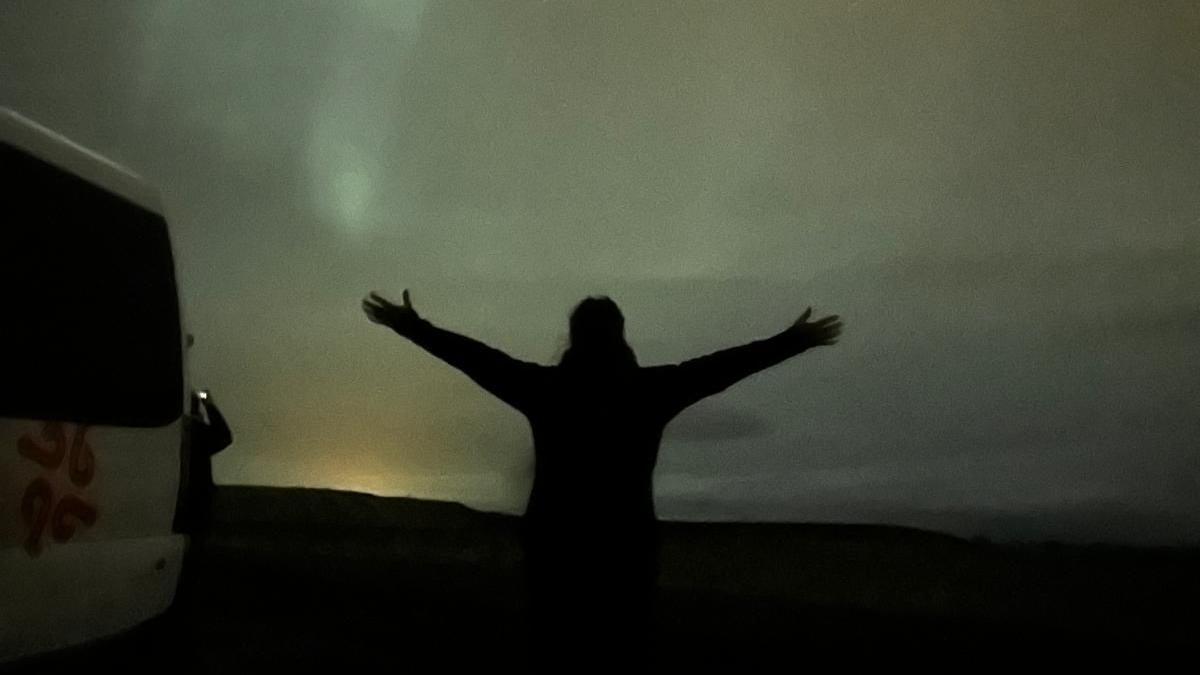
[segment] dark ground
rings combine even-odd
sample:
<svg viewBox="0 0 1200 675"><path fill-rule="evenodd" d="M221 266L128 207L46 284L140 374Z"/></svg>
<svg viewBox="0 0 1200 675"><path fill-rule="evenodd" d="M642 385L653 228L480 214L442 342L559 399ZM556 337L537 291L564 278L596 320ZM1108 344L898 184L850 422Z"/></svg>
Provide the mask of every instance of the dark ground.
<svg viewBox="0 0 1200 675"><path fill-rule="evenodd" d="M687 665L726 669L722 664L812 664L815 658L833 657L841 664L952 655L962 666L1002 659L1101 657L1106 654L1159 655L1193 646L1200 623L1200 550L1050 545L992 545L919 530L879 526L666 523L654 659L662 666ZM167 672L280 672L383 667L396 671L419 664L486 666L504 671L527 664L526 616L515 518L478 512L453 504L304 489L228 487L219 489L213 537L193 553L176 605L166 617L119 638L30 664L29 672L136 668ZM580 654L577 665L587 665L593 656Z"/></svg>

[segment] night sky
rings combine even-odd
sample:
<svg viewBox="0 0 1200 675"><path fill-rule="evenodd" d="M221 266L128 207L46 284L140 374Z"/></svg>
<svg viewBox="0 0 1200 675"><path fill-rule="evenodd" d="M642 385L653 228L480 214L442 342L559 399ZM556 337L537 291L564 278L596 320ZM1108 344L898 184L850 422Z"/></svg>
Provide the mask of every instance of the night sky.
<svg viewBox="0 0 1200 675"><path fill-rule="evenodd" d="M609 294L625 312L627 335L642 364L671 362L776 333L808 307L846 322L840 343L792 359L688 410L666 432L657 475L658 512L666 518L881 521L992 535L1165 542L1200 537L1200 5L1194 2L699 2L359 2L92 3L21 0L0 8L0 102L134 169L162 190L170 219L187 322L197 341L189 356L192 382L211 389L234 429L236 443L215 460L217 482L322 486L460 500L478 507L520 512L531 481L532 447L526 420L461 374L363 317L359 300L373 288L397 300L406 287L423 317L529 360L552 364L565 346L568 311L586 294Z"/></svg>

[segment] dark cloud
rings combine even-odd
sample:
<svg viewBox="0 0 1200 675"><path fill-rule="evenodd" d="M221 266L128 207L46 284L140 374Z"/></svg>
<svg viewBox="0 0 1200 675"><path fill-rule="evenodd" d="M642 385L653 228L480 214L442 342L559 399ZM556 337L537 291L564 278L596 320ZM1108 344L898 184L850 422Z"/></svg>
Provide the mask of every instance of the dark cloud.
<svg viewBox="0 0 1200 675"><path fill-rule="evenodd" d="M714 401L700 403L686 411L673 421L664 432L664 439L677 440L687 442L713 442L753 438L767 434L772 428L766 419L749 411L736 408Z"/></svg>

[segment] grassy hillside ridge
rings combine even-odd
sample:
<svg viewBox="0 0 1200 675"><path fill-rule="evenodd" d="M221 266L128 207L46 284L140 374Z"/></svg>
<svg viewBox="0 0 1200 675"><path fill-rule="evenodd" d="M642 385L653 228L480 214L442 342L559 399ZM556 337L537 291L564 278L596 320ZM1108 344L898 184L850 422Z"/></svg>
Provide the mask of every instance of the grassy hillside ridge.
<svg viewBox="0 0 1200 675"><path fill-rule="evenodd" d="M1200 549L1054 544L995 544L912 528L867 524L715 523L664 522L661 582L663 597L689 603L747 603L813 611L862 611L906 621L927 618L1056 631L1098 639L1179 641L1199 626L1192 610L1200 600ZM516 597L522 555L516 539L518 517L476 511L457 503L383 497L320 489L229 486L218 489L214 543L216 550L303 575L325 575L358 565L386 574L398 584L402 568L411 575L463 573L474 583L505 588L498 595Z"/></svg>

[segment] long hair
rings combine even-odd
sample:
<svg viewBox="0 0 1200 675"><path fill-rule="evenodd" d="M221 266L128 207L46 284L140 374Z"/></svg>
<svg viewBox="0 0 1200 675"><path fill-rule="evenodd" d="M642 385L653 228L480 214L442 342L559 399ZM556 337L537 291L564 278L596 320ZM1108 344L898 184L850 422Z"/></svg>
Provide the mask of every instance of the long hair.
<svg viewBox="0 0 1200 675"><path fill-rule="evenodd" d="M636 368L638 364L634 352L625 340L624 331L624 318L617 304L607 296L591 296L581 301L573 310L570 316L570 344L561 357L560 364L566 367L591 370L617 368Z"/></svg>

